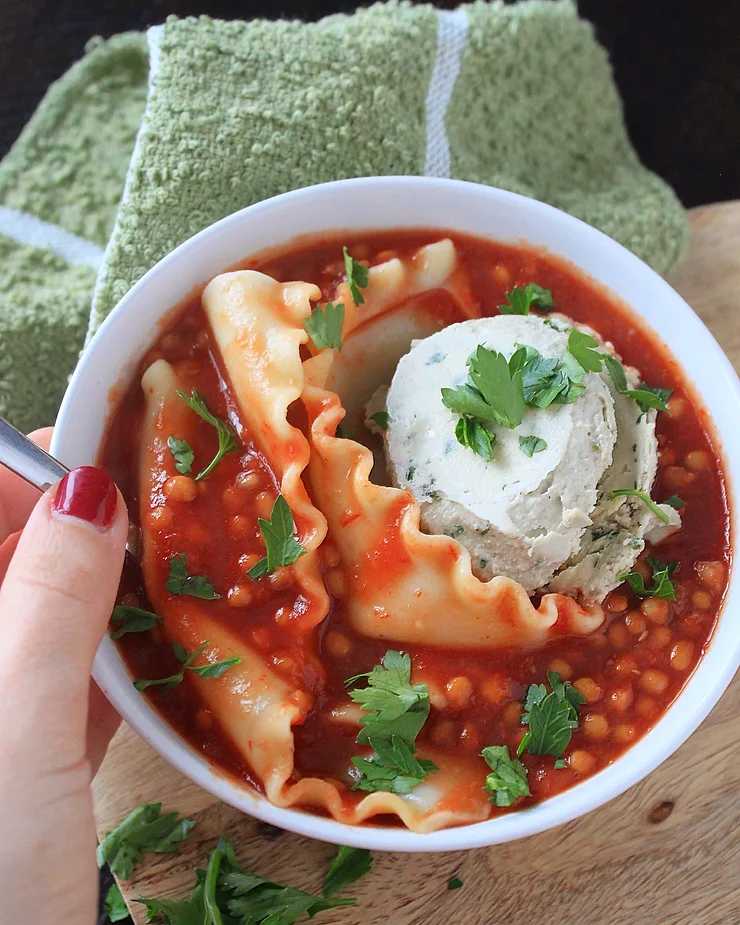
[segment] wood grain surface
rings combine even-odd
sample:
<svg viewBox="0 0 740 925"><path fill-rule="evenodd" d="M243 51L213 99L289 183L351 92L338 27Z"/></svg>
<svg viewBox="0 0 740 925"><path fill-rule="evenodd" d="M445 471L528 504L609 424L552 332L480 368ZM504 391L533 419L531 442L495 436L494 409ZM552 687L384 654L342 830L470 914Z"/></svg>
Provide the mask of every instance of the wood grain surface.
<svg viewBox="0 0 740 925"><path fill-rule="evenodd" d="M359 904L320 915L318 922L348 925L496 925L513 922L537 925L738 925L740 914L740 675L702 726L673 757L640 784L602 808L568 825L507 845L467 852L426 855L376 854L373 872L351 890ZM100 837L141 801L159 801L196 819L198 824L178 855L147 855L132 879L121 885L124 896L185 896L193 885L194 872L221 833L232 839L242 862L255 872L306 889L318 890L333 847L271 828L229 808L178 774L125 725L118 733L93 784L98 830ZM688 257L671 281L703 318L738 369L740 364L740 201L697 208L691 211L692 241ZM448 891L447 880L456 875L465 882L461 889ZM132 915L137 925L144 922L143 907L132 904Z"/></svg>

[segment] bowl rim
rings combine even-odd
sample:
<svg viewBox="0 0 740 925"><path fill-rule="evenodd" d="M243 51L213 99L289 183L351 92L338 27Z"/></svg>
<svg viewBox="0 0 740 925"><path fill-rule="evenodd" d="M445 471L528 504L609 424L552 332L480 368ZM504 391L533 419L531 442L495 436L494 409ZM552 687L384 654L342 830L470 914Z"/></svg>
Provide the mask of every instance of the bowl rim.
<svg viewBox="0 0 740 925"><path fill-rule="evenodd" d="M740 664L740 632L736 632L733 646L723 639L723 647L714 644L721 627L731 623L727 608L738 582L731 567L725 598L709 646L674 702L653 728L611 765L565 791L534 806L477 823L420 834L402 828L345 824L303 809L277 807L247 785L232 780L187 744L139 693L112 683L115 660L123 664L106 634L94 661L93 678L128 724L165 760L212 795L256 818L301 835L338 844L388 851L417 852L459 850L493 845L533 835L575 819L619 796L663 763L699 726L727 688ZM732 365L710 332L678 293L633 253L594 227L550 205L504 190L464 181L426 177L393 176L356 178L329 182L284 193L232 213L189 238L155 264L119 301L86 347L71 378L60 409L52 442L52 453L65 457L65 443L78 407L84 405L85 377L92 358L124 322L128 311L173 264L201 248L208 239L244 222L258 222L262 215L279 206L310 207L312 200L337 190L393 193L402 190L415 190L432 196L440 190L486 198L491 205L497 203L528 211L543 221L562 225L563 233L577 236L623 265L625 272L644 276L653 290L673 304L711 355L712 376L721 378L726 388L725 405L740 414L740 383ZM731 473L732 459L716 438L727 480L732 537L740 502ZM712 652L716 670L712 673L702 670ZM336 232L363 225L361 221L336 226ZM650 329L651 323L636 306L630 306ZM713 423L715 408L702 396ZM582 271L607 288L593 273ZM117 373L121 379L126 367L122 365ZM178 304L175 300L158 317ZM405 227L424 227L411 221ZM704 685L695 684L700 674Z"/></svg>

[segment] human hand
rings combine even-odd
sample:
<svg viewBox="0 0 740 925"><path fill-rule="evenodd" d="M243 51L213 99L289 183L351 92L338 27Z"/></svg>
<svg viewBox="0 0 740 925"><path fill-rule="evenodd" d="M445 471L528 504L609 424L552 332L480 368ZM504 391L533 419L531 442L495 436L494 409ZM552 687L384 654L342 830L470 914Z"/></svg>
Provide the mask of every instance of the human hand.
<svg viewBox="0 0 740 925"><path fill-rule="evenodd" d="M72 925L90 925L95 920L98 888L90 783L120 720L90 677L93 659L113 608L122 566L128 523L125 503L108 475L89 466L74 471L39 499L38 493L0 465L0 745L0 922L4 925L43 925L51 921ZM47 429L31 435L36 442L47 447L51 431Z"/></svg>

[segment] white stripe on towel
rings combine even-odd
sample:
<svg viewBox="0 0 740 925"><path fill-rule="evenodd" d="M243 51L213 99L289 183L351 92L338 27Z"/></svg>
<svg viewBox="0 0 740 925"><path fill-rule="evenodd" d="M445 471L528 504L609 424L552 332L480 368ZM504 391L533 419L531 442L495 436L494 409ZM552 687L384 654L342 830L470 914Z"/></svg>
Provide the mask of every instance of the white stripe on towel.
<svg viewBox="0 0 740 925"><path fill-rule="evenodd" d="M61 257L70 265L85 265L95 269L99 267L103 254L102 248L55 225L39 219L32 215L2 206L0 206L0 233L18 243L49 250Z"/></svg>
<svg viewBox="0 0 740 925"><path fill-rule="evenodd" d="M426 101L426 147L424 173L428 176L450 177L450 151L445 126L445 119L455 83L460 72L461 60L468 38L468 16L463 9L451 11L438 11L436 54Z"/></svg>

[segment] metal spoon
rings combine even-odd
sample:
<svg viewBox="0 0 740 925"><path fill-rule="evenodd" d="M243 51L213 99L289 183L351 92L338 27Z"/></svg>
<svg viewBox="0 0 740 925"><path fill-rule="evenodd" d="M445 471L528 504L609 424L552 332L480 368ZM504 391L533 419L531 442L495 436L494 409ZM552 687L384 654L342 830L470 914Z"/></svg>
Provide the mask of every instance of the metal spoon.
<svg viewBox="0 0 740 925"><path fill-rule="evenodd" d="M0 416L0 462L17 475L43 493L68 473L68 469Z"/></svg>
<svg viewBox="0 0 740 925"><path fill-rule="evenodd" d="M68 473L69 469L37 445L28 437L0 416L0 463L43 493ZM139 572L138 555L138 530L131 524L126 549L125 566ZM137 584L141 582L138 576Z"/></svg>

